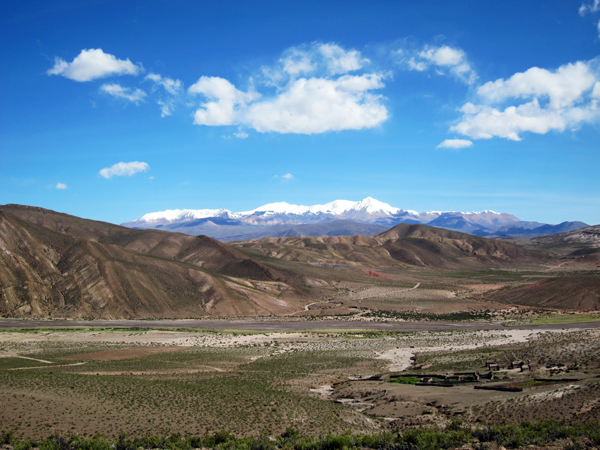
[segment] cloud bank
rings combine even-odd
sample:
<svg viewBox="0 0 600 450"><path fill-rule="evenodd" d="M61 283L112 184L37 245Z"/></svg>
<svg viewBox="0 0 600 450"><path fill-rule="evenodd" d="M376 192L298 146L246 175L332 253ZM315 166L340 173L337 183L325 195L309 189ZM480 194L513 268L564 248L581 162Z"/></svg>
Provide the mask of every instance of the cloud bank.
<svg viewBox="0 0 600 450"><path fill-rule="evenodd" d="M193 124L210 127L235 126L239 129L233 136L245 140L250 129L260 133L301 134L307 135L348 130L362 130L378 127L390 117L382 91L394 73L378 67L387 64L404 70L451 77L468 86L472 100L459 107L460 118L449 128L450 132L469 139L445 139L437 148L462 149L473 144L472 140L498 138L520 141L524 133L546 134L551 131L562 132L599 119L600 85L600 58L566 64L553 70L534 67L514 75L481 84L474 66L463 49L449 45L414 45L405 41L390 48L381 46L373 53L377 57L367 58L358 49L347 49L335 43L316 42L288 48L272 64L262 67L236 84L223 77L203 75L185 90L181 80L150 72L143 81L152 83L150 90L125 87L117 83L106 83L99 87L101 91L113 97L138 105L152 96L160 108L162 117L173 115L176 105L194 109ZM57 57L48 75L60 75L76 81L88 81L109 76L142 73L143 67L96 49L83 50L70 64ZM580 15L600 11L600 0L581 5Z"/></svg>

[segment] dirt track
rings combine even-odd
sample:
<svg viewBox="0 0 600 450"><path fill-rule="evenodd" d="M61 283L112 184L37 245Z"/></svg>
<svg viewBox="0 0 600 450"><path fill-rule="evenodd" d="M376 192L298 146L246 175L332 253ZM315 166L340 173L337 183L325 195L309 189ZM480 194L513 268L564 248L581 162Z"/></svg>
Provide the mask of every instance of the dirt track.
<svg viewBox="0 0 600 450"><path fill-rule="evenodd" d="M159 320L151 321L129 320L97 321L55 320L34 320L0 319L0 329L21 328L64 327L89 327L166 328L194 328L212 330L282 331L333 330L354 330L359 329L370 330L407 331L443 330L480 330L523 329L541 329L600 328L600 322L547 325L525 325L513 327L506 327L499 323L473 322L397 322L337 321L332 320L314 321L270 321L248 320Z"/></svg>

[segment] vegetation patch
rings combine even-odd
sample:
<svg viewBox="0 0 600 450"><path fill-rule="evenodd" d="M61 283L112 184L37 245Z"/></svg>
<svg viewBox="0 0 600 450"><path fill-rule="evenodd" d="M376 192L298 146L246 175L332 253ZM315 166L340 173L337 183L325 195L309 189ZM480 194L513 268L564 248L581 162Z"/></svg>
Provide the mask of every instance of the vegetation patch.
<svg viewBox="0 0 600 450"><path fill-rule="evenodd" d="M469 311L441 314L430 313L411 311L397 311L380 310L376 311L371 311L363 315L363 317L368 318L390 319L408 321L430 321L451 322L474 321L492 321L496 317L492 315L490 310L480 311Z"/></svg>
<svg viewBox="0 0 600 450"><path fill-rule="evenodd" d="M356 449L433 450L457 448L469 444L494 444L512 449L527 446L543 446L560 444L563 448L589 448L600 444L600 422L582 425L572 424L548 420L531 423L525 422L518 425L511 425L483 427L473 429L456 421L444 428L437 427L408 430L398 433L356 434L321 434L316 436L304 435L295 429L289 427L273 440L266 429L254 436L239 438L226 431L219 431L215 433L183 437L179 434L144 436L129 436L123 433L116 439L112 440L100 435L85 437L73 434L69 435L54 434L42 440L19 440L10 432L0 432L0 444L16 450L28 450L36 447L42 450L129 450L152 449L189 450L197 448L223 450L344 450Z"/></svg>
<svg viewBox="0 0 600 450"><path fill-rule="evenodd" d="M396 377L390 378L389 382L395 383L406 384L414 385L420 381L422 377L414 376L400 376Z"/></svg>

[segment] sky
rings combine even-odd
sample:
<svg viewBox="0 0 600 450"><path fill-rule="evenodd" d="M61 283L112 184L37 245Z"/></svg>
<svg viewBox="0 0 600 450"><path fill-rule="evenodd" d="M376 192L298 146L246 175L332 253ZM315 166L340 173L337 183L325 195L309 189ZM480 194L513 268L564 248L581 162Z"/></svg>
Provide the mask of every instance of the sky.
<svg viewBox="0 0 600 450"><path fill-rule="evenodd" d="M0 202L38 206L90 219L122 223L165 209L227 209L238 213L277 201L303 205L323 204L338 199L357 201L369 196L396 207L419 211L494 211L511 213L524 220L554 223L577 220L592 224L600 224L600 0L444 1L222 1L96 0L51 1L6 0L0 3L0 163Z"/></svg>

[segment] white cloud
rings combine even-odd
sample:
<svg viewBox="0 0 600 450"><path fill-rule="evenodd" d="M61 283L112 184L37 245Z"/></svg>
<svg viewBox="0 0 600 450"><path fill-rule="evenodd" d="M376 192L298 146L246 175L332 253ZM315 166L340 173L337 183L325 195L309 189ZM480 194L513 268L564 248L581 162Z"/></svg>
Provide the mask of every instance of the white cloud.
<svg viewBox="0 0 600 450"><path fill-rule="evenodd" d="M400 50L395 53L401 62L406 64L410 70L425 71L431 67L435 68L437 73L442 74L450 73L468 84L472 84L477 80L477 75L468 61L465 53L462 49L454 48L445 45L439 47L425 46L421 51L411 52L412 56L407 59L405 50Z"/></svg>
<svg viewBox="0 0 600 450"><path fill-rule="evenodd" d="M104 84L99 88L104 92L111 95L116 98L121 98L137 104L141 101L144 101L144 98L148 95L140 89L125 88L116 83L111 84Z"/></svg>
<svg viewBox="0 0 600 450"><path fill-rule="evenodd" d="M162 86L166 92L172 95L178 95L181 93L183 86L182 82L179 80L174 80L170 78L162 76L158 74L151 73L145 77L145 80L150 80L154 82L155 86Z"/></svg>
<svg viewBox="0 0 600 450"><path fill-rule="evenodd" d="M369 59L362 59L360 52L353 50L347 51L335 44L318 44L318 50L324 58L328 71L331 75L342 74L361 69L364 63L368 63Z"/></svg>
<svg viewBox="0 0 600 450"><path fill-rule="evenodd" d="M102 92L117 98L138 104L153 96L160 108L162 117L172 115L177 104L189 103L189 99L184 98L185 93L197 99L194 124L209 126L240 126L240 131L232 135L245 140L249 135L241 129L249 127L261 132L294 133L308 134L375 127L388 119L388 111L384 105L384 98L371 92L384 87L383 80L389 75L373 72L367 73L363 68L371 62L355 49L346 49L335 43L316 42L287 49L271 67L261 67L262 76L248 77L245 90L239 89L230 81L222 77L202 76L184 92L184 86L180 80L170 78L151 72L143 80L153 82L149 93L137 88L125 87L117 83L105 83L99 88ZM136 75L144 70L141 64L137 65L128 60L121 60L98 49L84 49L70 64L57 57L54 67L46 72L50 75L61 75L77 81L87 81L112 75L130 74Z"/></svg>
<svg viewBox="0 0 600 450"><path fill-rule="evenodd" d="M460 123L450 128L450 130L475 139L487 139L495 137L499 137L517 141L521 140L520 134L527 131L539 134L545 134L551 130L564 131L568 126L573 127L583 122L591 121L599 115L596 105L589 105L584 108L576 107L559 110L541 107L537 99L532 100L534 101L517 106L510 106L502 110L487 106L478 106L468 103L460 110L464 113Z"/></svg>
<svg viewBox="0 0 600 450"><path fill-rule="evenodd" d="M346 50L336 44L315 42L309 45L303 45L290 48L284 51L281 57L274 66L262 67L262 74L267 85L281 87L296 77L312 75L322 77L329 77L344 74L362 69L364 65L370 62L367 58L362 57L361 53L354 49Z"/></svg>
<svg viewBox="0 0 600 450"><path fill-rule="evenodd" d="M382 76L375 74L367 74L360 76L344 76L333 80L322 78L299 79L293 81L276 97L252 104L244 114L244 122L259 132L269 132L310 134L355 129L372 128L384 122L388 116L388 112L382 102L382 98L371 94L366 91L383 87Z"/></svg>
<svg viewBox="0 0 600 450"><path fill-rule="evenodd" d="M597 120L600 115L599 105L600 95L600 85L598 81L597 60L564 65L553 72L535 67L521 73L517 73L507 80L502 79L486 83L478 89L478 95L488 104L476 105L468 102L459 110L464 114L459 122L449 130L474 139L486 139L498 137L519 141L523 132L531 132L539 134L545 134L553 130L561 132L567 129L577 128L583 123ZM503 107L493 106L488 103L504 103L509 102L514 104ZM520 104L521 99L531 100Z"/></svg>
<svg viewBox="0 0 600 450"><path fill-rule="evenodd" d="M597 30L600 38L600 19L597 24Z"/></svg>
<svg viewBox="0 0 600 450"><path fill-rule="evenodd" d="M280 60L280 62L283 66L283 71L289 75L294 76L310 73L316 69L316 64L312 60L311 56L306 52L295 48L291 48L285 57Z"/></svg>
<svg viewBox="0 0 600 450"><path fill-rule="evenodd" d="M99 173L101 176L107 179L111 178L114 176L131 176L139 172L144 172L150 169L148 163L135 161L126 163L124 162L120 162L108 168L103 168Z"/></svg>
<svg viewBox="0 0 600 450"><path fill-rule="evenodd" d="M67 184L61 183L60 182L58 183L57 184L55 188L59 190L63 190L67 189Z"/></svg>
<svg viewBox="0 0 600 450"><path fill-rule="evenodd" d="M218 77L212 77L202 76L196 83L188 88L189 94L200 94L212 101L201 104L201 108L196 111L194 115L194 123L201 125L217 126L224 125L232 125L238 121L239 110L245 107L247 103L259 98L260 94L253 92L246 93L237 89L228 80Z"/></svg>
<svg viewBox="0 0 600 450"><path fill-rule="evenodd" d="M596 82L592 91L591 95L592 99L596 100L600 100L600 82Z"/></svg>
<svg viewBox="0 0 600 450"><path fill-rule="evenodd" d="M600 9L600 0L594 0L593 2L588 4L584 3L583 2L578 11L580 16L584 16L587 12L594 13L599 11Z"/></svg>
<svg viewBox="0 0 600 450"><path fill-rule="evenodd" d="M310 46L297 47L286 50L275 66L271 68L262 68L266 78L264 82L267 87L277 86L276 93L264 97L253 89L246 92L238 89L225 78L203 76L193 85L188 88L188 93L203 96L207 99L194 114L194 123L207 126L237 125L248 126L260 132L271 132L309 134L352 129L362 129L377 126L387 119L388 113L381 96L371 94L370 90L383 88L385 75L376 73L365 73L361 75L336 75L360 69L366 61L357 50L347 51L336 45L315 43ZM296 78L299 74L314 72L316 76Z"/></svg>
<svg viewBox="0 0 600 450"><path fill-rule="evenodd" d="M291 173L290 173L286 173L288 174L280 175L275 175L274 178L280 178L284 180L285 181L289 181L295 178L294 177Z"/></svg>
<svg viewBox="0 0 600 450"><path fill-rule="evenodd" d="M174 108L174 102L171 98L170 100L159 100L158 99L157 104L161 106L161 117L164 117L172 115Z"/></svg>
<svg viewBox="0 0 600 450"><path fill-rule="evenodd" d="M560 67L554 72L536 67L531 68L522 73L517 73L507 80L501 79L483 84L477 91L479 95L493 102L499 102L509 98L535 98L548 97L551 108L560 108L569 106L582 97L583 93L591 88L596 80L594 75L587 63L579 61L573 64L568 64Z"/></svg>
<svg viewBox="0 0 600 450"><path fill-rule="evenodd" d="M183 91L183 84L180 80L176 80L153 73L151 73L145 77L145 80L149 80L154 83L152 91L156 91L157 87L162 87L165 92L167 98L162 98L156 101L161 108L161 117L164 117L172 115L175 107L175 99L181 95Z"/></svg>
<svg viewBox="0 0 600 450"><path fill-rule="evenodd" d="M113 55L105 53L100 49L84 49L70 64L58 57L55 58L55 63L53 67L47 71L47 75L61 75L65 77L76 81L83 82L114 75L125 75L123 74L136 75L143 71L143 67L132 63L129 59L125 60L119 60Z"/></svg>
<svg viewBox="0 0 600 450"><path fill-rule="evenodd" d="M435 148L440 148L457 149L469 147L473 144L472 141L468 140L460 139L446 139Z"/></svg>

